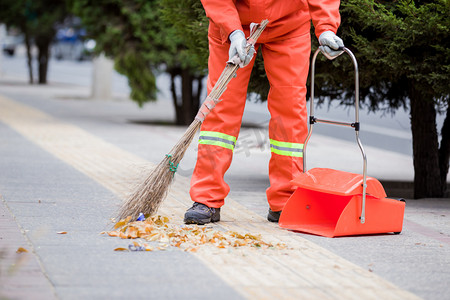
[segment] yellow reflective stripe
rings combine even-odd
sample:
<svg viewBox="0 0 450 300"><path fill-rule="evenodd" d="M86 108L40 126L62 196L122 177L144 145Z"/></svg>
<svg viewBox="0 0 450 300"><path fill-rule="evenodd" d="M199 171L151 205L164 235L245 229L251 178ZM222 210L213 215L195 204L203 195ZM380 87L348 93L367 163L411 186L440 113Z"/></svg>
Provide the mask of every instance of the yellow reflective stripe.
<svg viewBox="0 0 450 300"><path fill-rule="evenodd" d="M284 142L278 141L271 139L270 140L271 145L274 145L280 147L286 148L299 149L303 149L303 147L304 145L300 143L296 143Z"/></svg>
<svg viewBox="0 0 450 300"><path fill-rule="evenodd" d="M218 132L210 131L201 131L199 135L200 135L200 137L204 136L215 137L223 139L234 142L236 142L236 137L222 133Z"/></svg>
<svg viewBox="0 0 450 300"><path fill-rule="evenodd" d="M275 154L287 156L296 157L303 157L303 152L296 152L281 150L271 147L271 152L275 153Z"/></svg>
<svg viewBox="0 0 450 300"><path fill-rule="evenodd" d="M223 147L229 149L233 151L234 149L234 145L228 144L223 142L212 140L208 140L200 139L199 142L199 144L211 145Z"/></svg>
<svg viewBox="0 0 450 300"><path fill-rule="evenodd" d="M271 151L272 152L276 154L281 155L295 157L303 157L303 144L297 143L283 142L270 139L270 143Z"/></svg>
<svg viewBox="0 0 450 300"><path fill-rule="evenodd" d="M212 145L223 147L229 149L233 151L236 143L236 137L222 133L218 132L208 131L201 131L200 133L199 140L199 144Z"/></svg>

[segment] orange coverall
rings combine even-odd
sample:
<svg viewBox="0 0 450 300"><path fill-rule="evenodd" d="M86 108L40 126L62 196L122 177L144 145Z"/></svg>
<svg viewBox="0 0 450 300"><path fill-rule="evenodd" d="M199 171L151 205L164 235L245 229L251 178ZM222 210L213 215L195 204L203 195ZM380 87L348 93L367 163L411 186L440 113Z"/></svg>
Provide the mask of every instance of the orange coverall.
<svg viewBox="0 0 450 300"><path fill-rule="evenodd" d="M325 31L332 31L336 33L340 23L339 0L201 0L210 21L208 34L209 42L209 72L207 84L208 95L224 69L230 45L228 37L235 30L242 30L248 37L250 23L268 19L269 23L255 45L256 49L260 48L263 56L266 73L270 83L270 91L268 97L268 106L271 116L269 124L269 134L271 150L271 158L269 164L269 172L270 186L266 192L271 211L281 211L293 191L290 182L294 178L302 171L302 148L307 132L306 83L309 69L310 49L310 21L312 20L317 38ZM247 89L254 58L250 63L237 71L237 77L229 83L222 99L206 118L201 128L197 161L191 181L190 195L193 201L203 203L209 207L220 208L230 189L223 176L231 164L233 151L239 132L246 99Z"/></svg>

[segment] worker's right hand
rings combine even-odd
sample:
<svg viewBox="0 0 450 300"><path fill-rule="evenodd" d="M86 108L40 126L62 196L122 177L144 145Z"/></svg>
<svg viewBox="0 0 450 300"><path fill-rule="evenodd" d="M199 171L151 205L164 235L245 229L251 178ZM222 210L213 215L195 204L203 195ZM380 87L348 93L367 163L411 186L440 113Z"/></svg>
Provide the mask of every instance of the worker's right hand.
<svg viewBox="0 0 450 300"><path fill-rule="evenodd" d="M255 50L252 45L248 53L246 53L245 47L247 43L244 33L240 30L235 30L230 34L229 38L231 43L229 51L229 60L234 62L233 58L237 55L240 61L239 63L240 67L246 66L251 60L255 52Z"/></svg>
<svg viewBox="0 0 450 300"><path fill-rule="evenodd" d="M337 36L334 32L330 31L324 31L319 37L319 41L320 47L319 47L322 52L327 58L331 60L343 53L342 49L344 46L342 39Z"/></svg>

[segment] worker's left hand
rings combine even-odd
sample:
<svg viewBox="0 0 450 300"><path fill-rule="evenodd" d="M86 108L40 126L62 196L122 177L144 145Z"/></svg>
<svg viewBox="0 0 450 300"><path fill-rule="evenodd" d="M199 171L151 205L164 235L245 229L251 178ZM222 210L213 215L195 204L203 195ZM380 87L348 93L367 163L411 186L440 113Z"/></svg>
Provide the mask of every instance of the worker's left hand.
<svg viewBox="0 0 450 300"><path fill-rule="evenodd" d="M254 46L252 45L247 53L245 48L247 43L244 33L240 30L235 30L230 34L229 38L231 43L229 50L229 62L233 62L235 64L239 64L240 68L246 66L251 60L255 52ZM234 59L236 56L236 60Z"/></svg>
<svg viewBox="0 0 450 300"><path fill-rule="evenodd" d="M341 38L339 38L336 34L331 31L324 31L319 37L319 44L321 45L319 48L325 56L329 59L333 59L343 53L341 49L345 46Z"/></svg>

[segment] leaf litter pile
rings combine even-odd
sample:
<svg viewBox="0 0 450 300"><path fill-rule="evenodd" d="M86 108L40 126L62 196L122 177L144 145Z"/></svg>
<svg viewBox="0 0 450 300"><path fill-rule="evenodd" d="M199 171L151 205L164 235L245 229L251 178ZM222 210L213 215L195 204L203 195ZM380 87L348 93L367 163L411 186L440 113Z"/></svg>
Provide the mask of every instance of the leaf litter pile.
<svg viewBox="0 0 450 300"><path fill-rule="evenodd" d="M140 239L130 244L128 248L116 248L115 251L147 251L164 250L171 246L190 252L197 252L202 246L212 246L221 249L228 248L228 249L245 247L255 249L287 249L286 245L282 243L273 244L263 241L260 235L243 234L233 231L222 231L216 230L210 227L193 225L180 226L169 223L169 218L162 216L153 216L141 221L131 221L131 216L116 223L113 231L103 232L101 234L107 234L112 237L119 237L123 239ZM150 244L143 241L152 242L158 242L158 246L154 246L155 243Z"/></svg>

